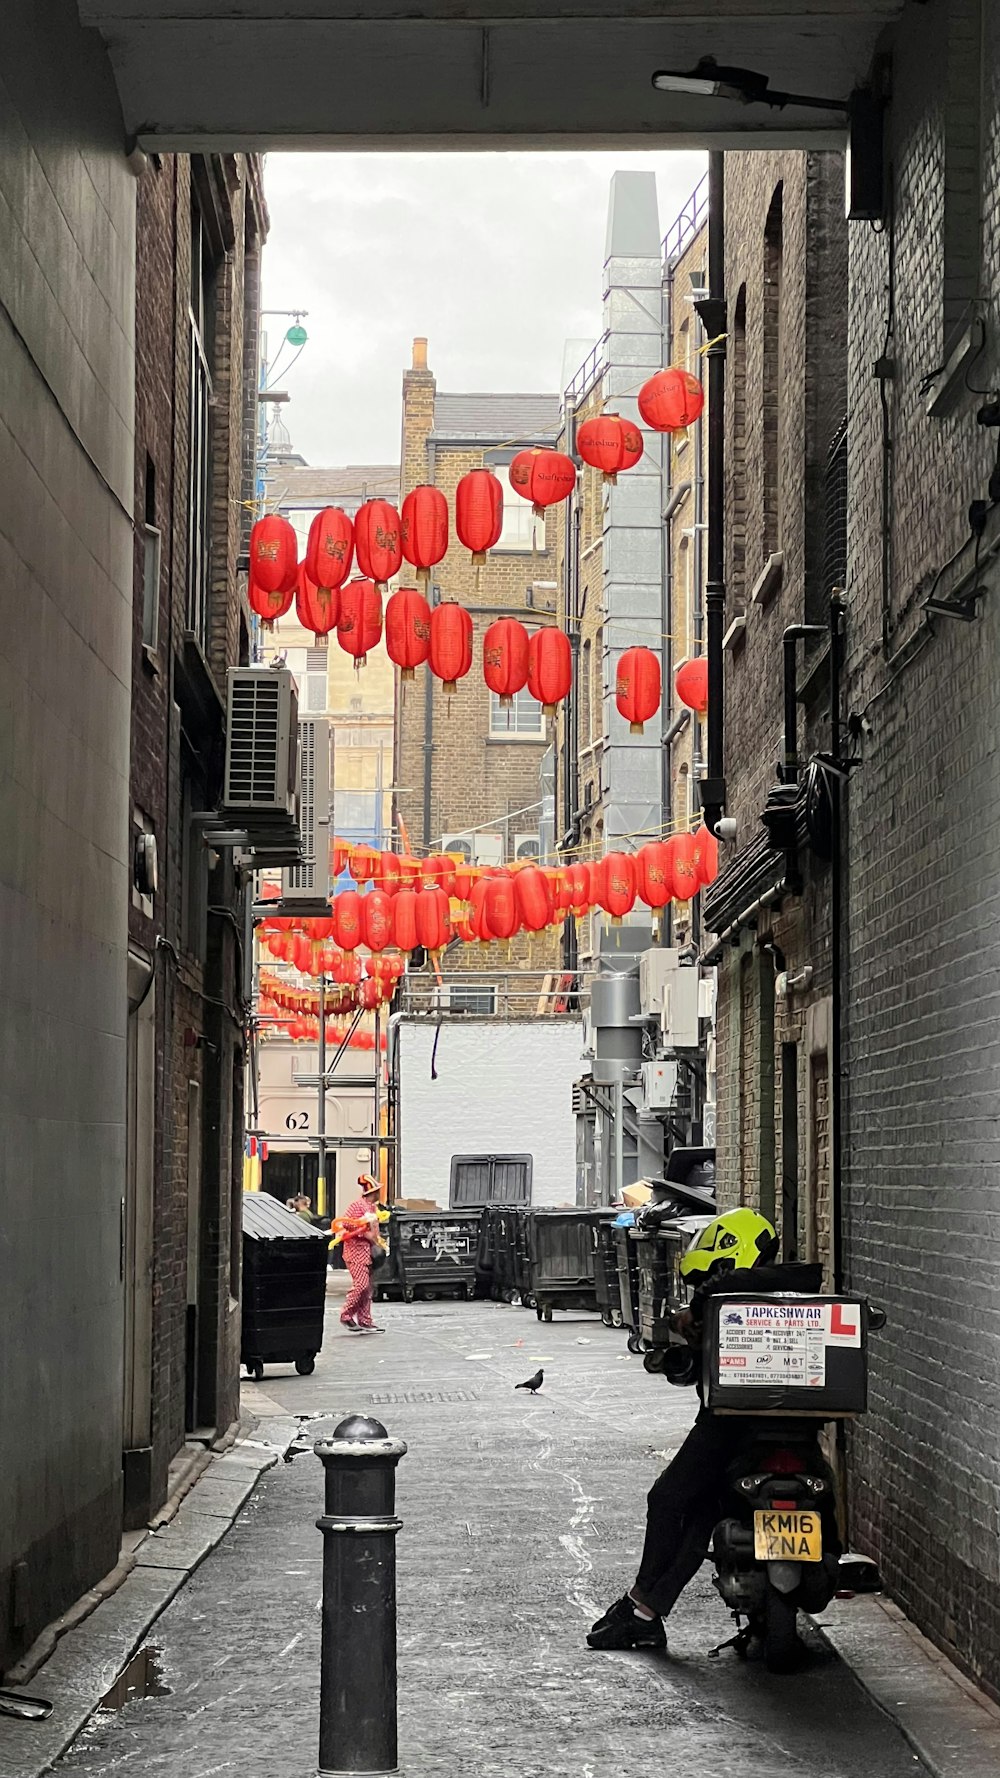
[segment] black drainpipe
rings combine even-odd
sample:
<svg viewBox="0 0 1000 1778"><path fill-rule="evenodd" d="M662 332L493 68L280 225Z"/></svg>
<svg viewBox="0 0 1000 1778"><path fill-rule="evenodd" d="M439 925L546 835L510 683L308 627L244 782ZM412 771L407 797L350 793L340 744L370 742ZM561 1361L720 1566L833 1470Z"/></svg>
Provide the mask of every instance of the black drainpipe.
<svg viewBox="0 0 1000 1778"><path fill-rule="evenodd" d="M842 1030L843 1006L842 978L843 865L842 800L844 780L835 772L830 774L832 815L831 876L831 952L832 986L830 1074L831 1196L833 1283L835 1292L844 1288L844 1241L842 1195ZM830 614L830 756L836 769L841 766L841 680L846 603L841 592L836 589L831 597Z"/></svg>
<svg viewBox="0 0 1000 1778"><path fill-rule="evenodd" d="M725 445L725 334L727 323L725 291L725 258L724 151L716 150L709 152L708 256L709 294L696 304L711 344L708 349L708 463L707 574L705 600L708 672L707 775L700 781L699 790L706 825L713 834L726 806L723 727L725 604L724 543Z"/></svg>

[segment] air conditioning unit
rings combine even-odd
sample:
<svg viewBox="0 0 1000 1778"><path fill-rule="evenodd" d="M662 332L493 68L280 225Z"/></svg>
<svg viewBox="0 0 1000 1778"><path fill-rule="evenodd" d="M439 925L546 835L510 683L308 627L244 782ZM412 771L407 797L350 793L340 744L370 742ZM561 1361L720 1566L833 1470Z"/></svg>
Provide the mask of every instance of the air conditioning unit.
<svg viewBox="0 0 1000 1778"><path fill-rule="evenodd" d="M331 756L330 746L331 736L330 723L323 719L303 718L299 724L299 804L303 864L282 872L282 895L287 900L303 900L328 899L331 888L330 861Z"/></svg>
<svg viewBox="0 0 1000 1778"><path fill-rule="evenodd" d="M676 1062L656 1060L642 1062L642 1103L645 1110L657 1112L669 1110L676 1094L678 1070Z"/></svg>
<svg viewBox="0 0 1000 1778"><path fill-rule="evenodd" d="M296 819L298 734L297 699L292 674L285 668L249 667L228 670L224 805L227 816L251 828L287 823Z"/></svg>
<svg viewBox="0 0 1000 1778"><path fill-rule="evenodd" d="M697 965L682 965L672 972L664 989L662 1020L662 1040L665 1047L673 1049L697 1049L699 1041L699 1000L700 980Z"/></svg>
<svg viewBox="0 0 1000 1778"><path fill-rule="evenodd" d="M540 855L540 839L538 833L514 833L514 861L522 860L538 859Z"/></svg>
<svg viewBox="0 0 1000 1778"><path fill-rule="evenodd" d="M456 834L445 834L441 841L441 851L461 857L468 863L474 862L474 837L466 832Z"/></svg>
<svg viewBox="0 0 1000 1778"><path fill-rule="evenodd" d="M504 859L504 845L503 836L498 833L478 833L472 836L475 862L479 864L500 865Z"/></svg>
<svg viewBox="0 0 1000 1778"><path fill-rule="evenodd" d="M662 1015L664 993L668 980L678 967L678 950L662 947L652 947L641 954L639 962L640 1011L648 1017L658 1018Z"/></svg>

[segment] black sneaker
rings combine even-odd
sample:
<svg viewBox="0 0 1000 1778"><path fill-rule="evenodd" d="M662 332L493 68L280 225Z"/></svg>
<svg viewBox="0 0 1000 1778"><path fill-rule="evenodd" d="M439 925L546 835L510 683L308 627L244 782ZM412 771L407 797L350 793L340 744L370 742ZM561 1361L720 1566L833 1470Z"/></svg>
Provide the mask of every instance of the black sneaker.
<svg viewBox="0 0 1000 1778"><path fill-rule="evenodd" d="M638 1614L630 1597L626 1596L614 1603L592 1627L586 1638L589 1647L598 1650L640 1649L665 1651L668 1644L662 1620L658 1617L647 1619Z"/></svg>

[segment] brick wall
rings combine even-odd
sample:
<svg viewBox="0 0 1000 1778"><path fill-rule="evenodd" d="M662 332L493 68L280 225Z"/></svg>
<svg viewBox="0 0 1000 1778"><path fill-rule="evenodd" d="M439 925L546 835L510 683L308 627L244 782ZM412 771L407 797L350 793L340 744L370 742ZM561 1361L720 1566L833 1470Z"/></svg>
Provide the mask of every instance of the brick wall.
<svg viewBox="0 0 1000 1778"><path fill-rule="evenodd" d="M1000 1152L996 1120L998 1080L997 855L1000 815L996 746L997 579L991 565L976 623L938 620L931 640L918 615L921 598L966 536L968 501L984 495L997 438L976 426L977 390L995 386L1000 237L995 202L1000 136L998 19L985 7L975 78L961 80L963 110L952 103L973 7L911 9L895 46L890 136L895 220L887 232L851 228L850 705L866 722L850 792L845 1167L846 1252L851 1284L886 1302L889 1325L873 1342L871 1412L852 1437L854 1534L879 1557L890 1589L928 1632L997 1692L1000 1688L1000 1616L996 1587L997 1526L1000 1521L1000 1433L996 1411L1000 1333L994 1302L1000 1244L995 1213ZM961 299L983 292L990 339L949 419L930 419L920 380L938 366ZM895 367L886 393L892 450L888 515L888 598L883 602L883 416L872 364L887 349ZM980 252L961 270L955 249L967 236L971 188ZM944 596L974 556L969 548L937 587ZM907 666L899 651L922 630L927 641ZM886 313L892 251L895 328ZM976 126L977 146L969 160L969 123ZM972 117L981 94L986 115Z"/></svg>
<svg viewBox="0 0 1000 1778"><path fill-rule="evenodd" d="M729 615L746 612L744 638L726 654L725 731L728 813L738 821L737 847L746 847L760 831L759 815L776 774L782 742L782 633L789 624L827 620L829 589L823 578L824 470L830 444L846 405L845 327L847 230L842 217L843 162L834 154L732 153L726 157L727 288L732 322L727 366L726 477ZM798 1175L789 1184L789 1213L797 1213L796 1248L805 1253L818 1227L821 1258L829 1260L829 1214L820 1211L816 1197L829 1189L829 1166L820 1126L827 1118L811 1082L828 1081L829 1059L824 1024L815 1014L831 993L829 870L806 856L802 891L761 917L719 961L717 1145L721 1196L763 1208L784 1235L784 1068L795 1045ZM802 756L828 743L829 699L821 642L799 656L799 745ZM773 548L784 555L780 585L766 602L749 597ZM808 966L814 972L808 987L776 999L773 984L779 971L795 975Z"/></svg>
<svg viewBox="0 0 1000 1778"><path fill-rule="evenodd" d="M555 586L532 593L533 583L555 582L555 540L562 509L548 509L544 548L516 553L495 550L480 569L453 535L447 555L431 577L442 598L454 599L474 612L473 668L449 699L431 674L431 775L429 821L425 820L424 785L425 735L425 686L422 679L397 688L395 754L396 809L418 853L438 845L442 835L480 828L507 834L512 848L514 833L538 833L540 795L539 768L553 725L547 720L541 736L529 738L490 732L490 694L482 676L483 635L497 613L517 615L531 627L529 607L550 622L558 612ZM435 385L432 373L421 366L406 373L403 386L402 493L421 482L432 481L445 493L453 517L456 484L467 471L484 466L484 451L511 445L507 439L455 444L431 441ZM560 948L556 935L517 938L509 947L491 946L487 958L478 947L456 945L447 960L447 968L557 969Z"/></svg>
<svg viewBox="0 0 1000 1778"><path fill-rule="evenodd" d="M135 549L131 792L157 836L161 880L151 915L132 901L131 939L156 959L157 976L157 1054L153 1265L152 1470L147 1508L154 1511L165 1495L168 1465L191 1425L229 1426L238 1411L239 1312L231 1293L231 1250L242 1171L242 1082L238 947L230 914L210 912L205 952L191 948L183 906L196 853L185 834L185 781L194 807L212 807L220 786L226 668L246 657L246 632L236 583L246 487L243 438L256 385L259 248L267 226L257 159L218 156L201 163L180 155L155 162L138 186L137 235ZM184 635L188 620L188 528L190 461L190 293L191 205L200 199L220 245L212 339L213 423L211 478L212 575L207 632L207 672L195 699ZM158 637L155 649L143 646L143 522L149 509L162 536ZM188 1307L190 1163L195 1159L201 1175L198 1376L189 1375L193 1350ZM208 877L207 900L212 909L237 911L232 867L224 855ZM189 1154L189 1103L192 1086L198 1093L202 1133ZM147 507L148 465L154 472L155 500Z"/></svg>

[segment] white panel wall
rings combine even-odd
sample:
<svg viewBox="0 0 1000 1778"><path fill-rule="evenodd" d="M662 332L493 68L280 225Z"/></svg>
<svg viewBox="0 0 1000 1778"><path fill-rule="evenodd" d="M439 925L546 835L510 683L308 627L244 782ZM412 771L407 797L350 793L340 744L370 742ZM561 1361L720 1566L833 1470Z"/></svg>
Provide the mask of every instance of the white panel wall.
<svg viewBox="0 0 1000 1778"><path fill-rule="evenodd" d="M572 1109L572 1085L581 1072L582 1029L575 1020L541 1019L511 1023L487 1019L441 1023L434 1065L437 1079L430 1078L436 1026L419 1021L401 1020L393 1027L399 1047L399 1196L432 1199L447 1207L452 1156L497 1153L533 1155L532 1203L551 1206L575 1203L575 1122Z"/></svg>

